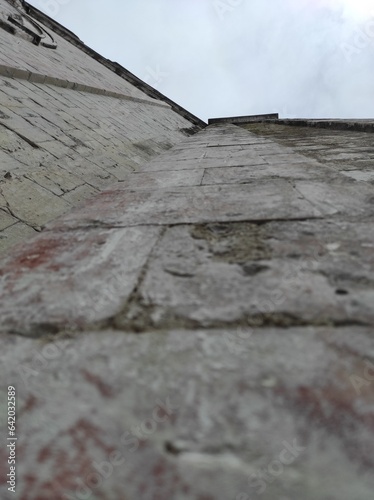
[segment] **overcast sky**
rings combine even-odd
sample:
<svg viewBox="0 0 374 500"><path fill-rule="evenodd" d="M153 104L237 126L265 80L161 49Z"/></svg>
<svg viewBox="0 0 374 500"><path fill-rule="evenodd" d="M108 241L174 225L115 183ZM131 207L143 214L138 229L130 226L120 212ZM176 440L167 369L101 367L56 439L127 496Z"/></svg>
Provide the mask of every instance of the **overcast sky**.
<svg viewBox="0 0 374 500"><path fill-rule="evenodd" d="M316 117L363 118L374 117L374 0L28 0L32 4L44 11L77 34L84 42L106 57L119 63L172 99L203 119L211 117L277 112L283 117Z"/></svg>

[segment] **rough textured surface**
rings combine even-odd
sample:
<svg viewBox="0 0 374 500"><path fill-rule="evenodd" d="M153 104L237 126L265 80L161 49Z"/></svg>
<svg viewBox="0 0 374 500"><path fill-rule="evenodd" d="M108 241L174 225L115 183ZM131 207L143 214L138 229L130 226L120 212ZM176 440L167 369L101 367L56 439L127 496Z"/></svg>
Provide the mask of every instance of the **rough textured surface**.
<svg viewBox="0 0 374 500"><path fill-rule="evenodd" d="M24 437L19 450L18 490L21 500L140 499L211 500L372 499L374 438L374 354L373 331L374 275L373 186L343 174L333 165L294 151L293 147L226 124L209 127L145 164L121 183L105 191L72 212L48 224L44 232L25 245L20 245L1 263L2 379L17 385L19 397L19 435ZM4 216L3 226L12 222Z"/></svg>
<svg viewBox="0 0 374 500"><path fill-rule="evenodd" d="M42 335L44 331L57 331L61 328L76 328L92 323L97 323L115 314L130 295L137 283L148 256L158 237L160 230L155 227L138 227L116 230L92 229L88 231L76 231L63 234L46 232L40 237L29 242L26 256L22 247L5 260L0 271L0 281L2 312L2 329L9 330L22 334ZM29 307L23 308L25 298Z"/></svg>
<svg viewBox="0 0 374 500"><path fill-rule="evenodd" d="M96 96L67 89L4 78L0 79L0 99L3 104L2 96L8 97L9 101L0 117L0 208L14 217L15 221L36 229L113 183L125 180L131 172L140 168L143 163L186 137L180 129L188 128L188 122L165 107L158 107L102 96ZM3 253L9 248L6 234L2 234L0 249Z"/></svg>
<svg viewBox="0 0 374 500"><path fill-rule="evenodd" d="M281 326L296 324L374 324L374 233L372 224L353 224L310 222L273 223L260 226L246 223L230 224L213 224L205 226L177 226L166 232L155 253L139 290L136 304L119 321L121 327L139 321L149 327L187 323L191 325L212 326L225 323L242 324L277 324Z"/></svg>
<svg viewBox="0 0 374 500"><path fill-rule="evenodd" d="M182 140L196 128L192 123L173 111L163 102L152 99L57 34L58 47L56 51L34 46L26 36L15 36L0 28L0 47L4 48L0 57L0 254L4 254L16 241L20 241L51 220L71 209L113 183L123 181L143 164ZM0 20L17 11L6 0L0 0ZM116 93L117 97L101 95L85 91L85 85L102 88ZM75 83L63 89L61 81L53 81L54 77ZM44 78L27 77L28 71L39 74ZM12 218L2 222L6 215ZM12 68L11 73L3 68ZM13 224L18 227L7 229Z"/></svg>
<svg viewBox="0 0 374 500"><path fill-rule="evenodd" d="M259 140L265 139L275 141L281 147L291 148L295 151L312 161L317 161L324 166L346 175L350 171L359 172L372 173L373 168L374 154L373 137L372 133L360 133L356 131L350 131L315 128L300 126L289 126L276 123L257 123L244 126L244 128L253 133L255 133ZM370 122L373 131L373 122Z"/></svg>
<svg viewBox="0 0 374 500"><path fill-rule="evenodd" d="M17 379L20 399L18 433L23 439L19 444L19 498L44 500L89 499L227 499L231 500L297 498L314 499L370 500L373 492L373 390L369 384L356 392L351 380L368 372L365 360L373 359L372 330L354 327L336 329L307 327L286 329L274 328L218 330L173 331L138 335L106 331L85 334L47 344L6 335L2 340L1 356L3 377L10 381ZM17 359L17 364L8 362Z"/></svg>
<svg viewBox="0 0 374 500"><path fill-rule="evenodd" d="M0 28L0 44L11 45L0 57L0 75L13 64L12 77L0 77L0 249L18 241L0 262L0 425L6 437L7 386L17 387L17 460L16 495L7 490L7 447L0 449L0 498L8 500L372 500L374 455L374 323L373 134L357 131L370 129L371 123L334 122L334 128L315 128L318 123L252 123L244 129L225 122L210 126L194 135L196 121L186 119L161 102L155 102L68 40L75 36L59 29L60 52L48 53L51 61L24 36L14 36ZM11 2L0 1L0 16L12 9ZM120 95L92 93L100 85ZM27 61L16 49L31 46ZM50 70L48 81L34 75ZM80 84L69 88L69 78Z"/></svg>
<svg viewBox="0 0 374 500"><path fill-rule="evenodd" d="M87 85L97 86L131 96L149 99L146 95L114 73L109 71L98 62L84 53L63 37L56 33L52 33L59 49L52 51L32 44L30 37L21 32L17 32L17 37L0 28L0 63L10 67L66 80ZM8 16L17 14L16 9L5 0L1 0L0 7L1 20L6 20Z"/></svg>

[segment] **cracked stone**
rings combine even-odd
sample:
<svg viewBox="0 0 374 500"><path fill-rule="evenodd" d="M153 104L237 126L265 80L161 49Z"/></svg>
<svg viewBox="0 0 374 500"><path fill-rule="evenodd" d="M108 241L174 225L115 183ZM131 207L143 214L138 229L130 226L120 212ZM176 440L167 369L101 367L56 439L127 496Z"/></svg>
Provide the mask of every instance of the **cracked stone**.
<svg viewBox="0 0 374 500"><path fill-rule="evenodd" d="M372 304L374 299L372 288L374 282L373 263L372 251L365 244L374 243L374 235L369 224L349 225L356 234L354 247L344 225L312 222L275 222L259 226L244 223L200 226L180 226L168 229L152 256L143 282L139 288L135 303L117 317L119 328L140 329L169 327L173 325L185 325L216 326L222 323L291 325L296 324L320 324L341 323L374 324ZM326 245L332 235L342 243L338 254L328 249ZM302 234L309 231L314 235L309 237ZM351 255L352 247L358 255ZM362 265L357 267L357 256ZM347 293L339 293L343 288Z"/></svg>

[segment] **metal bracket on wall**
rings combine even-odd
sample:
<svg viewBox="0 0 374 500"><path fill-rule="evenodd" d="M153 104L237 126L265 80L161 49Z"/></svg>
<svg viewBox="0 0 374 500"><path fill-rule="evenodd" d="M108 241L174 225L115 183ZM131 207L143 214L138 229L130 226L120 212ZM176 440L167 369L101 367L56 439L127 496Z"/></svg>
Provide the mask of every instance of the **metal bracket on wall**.
<svg viewBox="0 0 374 500"><path fill-rule="evenodd" d="M0 20L0 28L4 29L6 31L11 34L15 35L16 31L15 28L1 19Z"/></svg>
<svg viewBox="0 0 374 500"><path fill-rule="evenodd" d="M37 46L40 45L47 48L53 49L57 49L57 44L53 37L40 25L29 16L25 14L14 16L8 16L8 21L10 22L26 33L32 37L32 43Z"/></svg>

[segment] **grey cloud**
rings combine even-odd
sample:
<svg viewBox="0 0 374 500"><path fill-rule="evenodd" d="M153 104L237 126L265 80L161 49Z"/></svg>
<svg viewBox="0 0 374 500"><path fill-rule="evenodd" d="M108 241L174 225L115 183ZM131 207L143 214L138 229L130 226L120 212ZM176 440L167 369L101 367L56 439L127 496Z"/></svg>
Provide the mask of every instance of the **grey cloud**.
<svg viewBox="0 0 374 500"><path fill-rule="evenodd" d="M374 77L374 14L354 17L346 9L356 3L349 0L140 0L133 2L117 0L31 0L32 4L48 12L60 22L72 30L89 45L107 57L118 62L203 119L214 116L261 113L278 111L282 116L356 118L372 117L374 113L373 85ZM58 6L52 13L51 5Z"/></svg>

